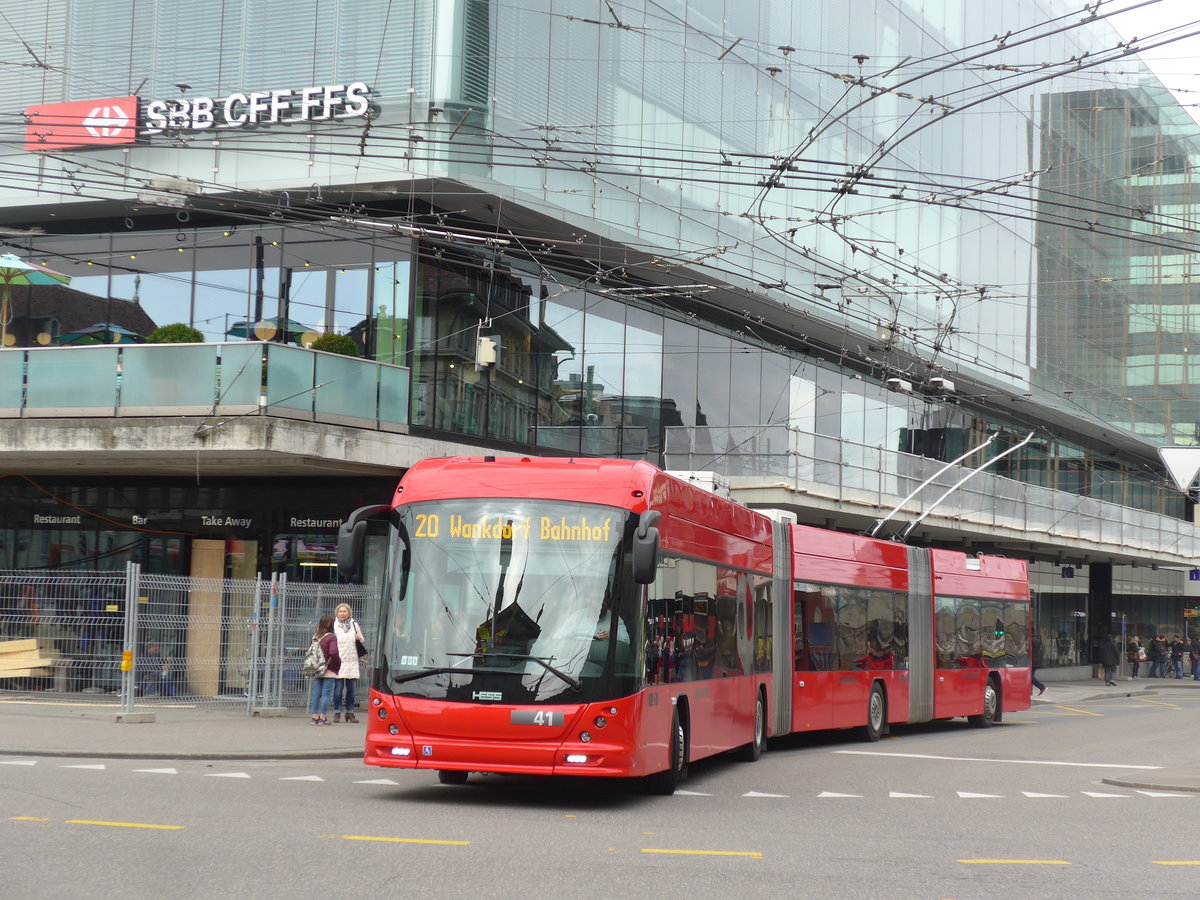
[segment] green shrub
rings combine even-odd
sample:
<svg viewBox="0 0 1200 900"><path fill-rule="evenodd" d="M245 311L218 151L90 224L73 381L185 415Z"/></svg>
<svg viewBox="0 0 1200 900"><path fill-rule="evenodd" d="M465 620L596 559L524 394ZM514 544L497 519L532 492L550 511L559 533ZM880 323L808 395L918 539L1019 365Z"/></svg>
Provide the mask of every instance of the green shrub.
<svg viewBox="0 0 1200 900"><path fill-rule="evenodd" d="M204 342L204 338L201 332L183 323L173 323L156 328L146 339L146 343L197 343Z"/></svg>
<svg viewBox="0 0 1200 900"><path fill-rule="evenodd" d="M353 339L346 335L327 333L320 336L309 345L311 349L359 358L361 354Z"/></svg>

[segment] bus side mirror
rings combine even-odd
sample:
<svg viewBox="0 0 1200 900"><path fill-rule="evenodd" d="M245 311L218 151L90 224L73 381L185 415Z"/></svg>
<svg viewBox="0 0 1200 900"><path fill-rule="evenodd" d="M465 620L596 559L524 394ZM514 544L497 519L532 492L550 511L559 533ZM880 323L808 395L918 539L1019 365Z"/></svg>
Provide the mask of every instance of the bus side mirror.
<svg viewBox="0 0 1200 900"><path fill-rule="evenodd" d="M373 505L362 507L354 511L341 526L338 533L337 556L338 572L341 577L353 583L360 583L363 575L363 554L368 521L383 518L391 512L391 507L384 505Z"/></svg>
<svg viewBox="0 0 1200 900"><path fill-rule="evenodd" d="M633 537L633 571L635 582L639 584L651 584L655 581L660 535L657 526L662 514L656 510L649 510L642 515Z"/></svg>

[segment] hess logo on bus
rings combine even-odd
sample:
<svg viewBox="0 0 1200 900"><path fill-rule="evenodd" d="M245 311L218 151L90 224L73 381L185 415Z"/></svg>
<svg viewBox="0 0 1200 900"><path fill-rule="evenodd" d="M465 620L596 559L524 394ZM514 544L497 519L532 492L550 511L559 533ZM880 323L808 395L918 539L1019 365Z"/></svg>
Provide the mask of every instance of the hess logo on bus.
<svg viewBox="0 0 1200 900"><path fill-rule="evenodd" d="M472 700L497 701L502 700L502 693L495 691L476 691L472 693Z"/></svg>

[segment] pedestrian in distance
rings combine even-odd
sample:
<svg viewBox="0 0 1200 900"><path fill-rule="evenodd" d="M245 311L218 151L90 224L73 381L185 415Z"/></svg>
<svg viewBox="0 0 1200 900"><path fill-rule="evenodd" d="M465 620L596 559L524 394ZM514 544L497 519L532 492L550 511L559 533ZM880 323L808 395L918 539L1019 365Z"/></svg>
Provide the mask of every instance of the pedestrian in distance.
<svg viewBox="0 0 1200 900"><path fill-rule="evenodd" d="M1148 649L1149 673L1149 678L1158 678L1165 677L1165 667L1168 653L1165 637L1160 634L1150 640Z"/></svg>
<svg viewBox="0 0 1200 900"><path fill-rule="evenodd" d="M1145 657L1145 650L1141 645L1138 637L1134 635L1131 639L1127 649L1127 660L1130 666L1131 679L1136 679L1138 676L1141 662Z"/></svg>
<svg viewBox="0 0 1200 900"><path fill-rule="evenodd" d="M1192 638L1189 649L1189 653L1191 664L1191 672L1193 680L1200 681L1200 633L1196 633Z"/></svg>
<svg viewBox="0 0 1200 900"><path fill-rule="evenodd" d="M1109 686L1117 686L1116 673L1120 661L1119 652L1114 642L1111 634L1106 634L1102 637L1099 647L1099 662L1104 669L1105 677L1105 684Z"/></svg>
<svg viewBox="0 0 1200 900"><path fill-rule="evenodd" d="M1173 635L1170 644L1170 661L1174 674L1174 678L1181 679L1184 677L1183 663L1184 656L1187 651L1187 646L1179 635Z"/></svg>
<svg viewBox="0 0 1200 900"><path fill-rule="evenodd" d="M1032 653L1031 678L1032 686L1038 690L1039 696L1045 693L1046 687L1036 676L1036 672L1043 662L1043 651L1042 644L1035 630L1032 640Z"/></svg>
<svg viewBox="0 0 1200 900"><path fill-rule="evenodd" d="M336 621L333 626L333 633L336 639L340 666L333 683L332 705L334 713L333 723L341 723L344 711L345 721L349 723L358 723L354 711L356 707L355 691L360 674L359 655L358 647L365 647L362 632L352 616L352 610L348 604L342 602L335 610Z"/></svg>
<svg viewBox="0 0 1200 900"><path fill-rule="evenodd" d="M341 662L338 652L338 642L333 633L333 616L323 616L319 621L313 639L318 645L326 664L326 671L321 675L313 678L310 705L312 724L318 726L326 726L331 724L327 719L327 713L334 683L337 677Z"/></svg>

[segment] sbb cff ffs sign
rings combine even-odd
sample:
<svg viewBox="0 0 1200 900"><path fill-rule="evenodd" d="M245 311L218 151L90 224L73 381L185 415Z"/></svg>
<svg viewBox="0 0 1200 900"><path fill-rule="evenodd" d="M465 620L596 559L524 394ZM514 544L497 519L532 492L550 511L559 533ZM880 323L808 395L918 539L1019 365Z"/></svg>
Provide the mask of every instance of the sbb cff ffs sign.
<svg viewBox="0 0 1200 900"><path fill-rule="evenodd" d="M138 99L135 95L29 107L26 112L27 117L25 149L31 151L48 151L93 146L132 144L137 140Z"/></svg>
<svg viewBox="0 0 1200 900"><path fill-rule="evenodd" d="M150 101L144 104L135 96L42 105L28 109L25 148L33 152L135 143L139 136L152 136L166 131L189 132L365 118L370 112L370 88L363 82L232 93L222 98L200 97Z"/></svg>

